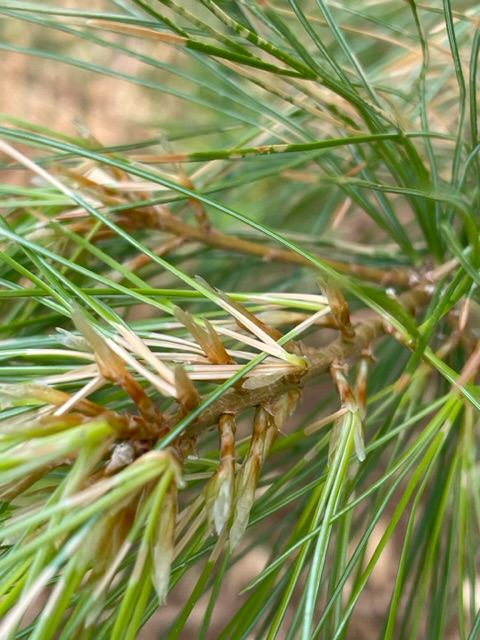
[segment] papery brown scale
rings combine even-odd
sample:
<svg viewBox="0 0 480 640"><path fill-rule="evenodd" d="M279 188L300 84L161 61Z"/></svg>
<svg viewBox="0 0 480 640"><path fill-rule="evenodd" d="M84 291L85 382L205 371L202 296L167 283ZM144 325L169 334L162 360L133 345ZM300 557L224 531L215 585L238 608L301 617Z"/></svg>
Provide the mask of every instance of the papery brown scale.
<svg viewBox="0 0 480 640"><path fill-rule="evenodd" d="M175 539L175 530L177 511L177 485L174 478L170 484L163 500L161 512L157 527L154 534L155 540L152 551L153 561L153 569L152 576L159 601L163 603L167 595L170 577L171 567L174 555Z"/></svg>
<svg viewBox="0 0 480 640"><path fill-rule="evenodd" d="M152 441L164 436L169 432L169 426L161 422L147 420L142 416L127 414L125 417L125 428L123 427L118 429L120 435L124 437L133 438L137 440L145 440Z"/></svg>
<svg viewBox="0 0 480 640"><path fill-rule="evenodd" d="M241 469L238 475L236 485L236 499L233 524L230 530L230 547L232 550L238 546L247 528L251 509L254 502L257 484L262 464L262 457L257 453L253 453L248 456ZM262 456L263 454L263 445L262 447Z"/></svg>
<svg viewBox="0 0 480 640"><path fill-rule="evenodd" d="M267 429L265 436L263 456L264 460L269 453L279 434L279 430L275 424L270 424Z"/></svg>
<svg viewBox="0 0 480 640"><path fill-rule="evenodd" d="M327 298L331 311L337 323L341 333L342 338L346 341L351 341L355 336L355 331L350 318L350 312L348 304L341 290L336 283L329 278L321 279L318 278L317 280L322 291Z"/></svg>
<svg viewBox="0 0 480 640"><path fill-rule="evenodd" d="M257 408L254 421L264 422L258 430L262 433L263 449L261 456L263 461L264 461L279 434L279 429L276 424L273 416L267 407L262 406Z"/></svg>
<svg viewBox="0 0 480 640"><path fill-rule="evenodd" d="M292 389L278 397L272 402L264 405L268 412L273 416L276 428L282 430L288 419L295 409L301 397L301 392L296 389Z"/></svg>
<svg viewBox="0 0 480 640"><path fill-rule="evenodd" d="M355 395L359 409L360 415L363 421L366 415L367 397L367 381L368 363L364 359L360 359L357 365L357 375L355 381Z"/></svg>
<svg viewBox="0 0 480 640"><path fill-rule="evenodd" d="M231 364L233 361L226 351L217 333L212 325L205 319L205 329L199 325L189 313L176 306L174 312L176 319L184 325L198 344L203 350L208 359L214 364Z"/></svg>
<svg viewBox="0 0 480 640"><path fill-rule="evenodd" d="M340 398L342 404L346 406L350 411L357 411L357 404L355 398L348 382L345 376L348 371L348 365L337 360L331 364L330 371L333 379L337 388Z"/></svg>
<svg viewBox="0 0 480 640"><path fill-rule="evenodd" d="M231 517L235 493L235 460L229 457L229 459L222 462L220 466L205 487L204 492L208 521L219 536Z"/></svg>
<svg viewBox="0 0 480 640"><path fill-rule="evenodd" d="M178 452L180 460L183 460L190 455L196 455L198 458L197 443L197 438L194 436L183 436L177 440L176 444L176 448Z"/></svg>
<svg viewBox="0 0 480 640"><path fill-rule="evenodd" d="M330 435L328 455L328 465L331 466L337 449L342 436L345 422L345 414L338 418L334 421Z"/></svg>
<svg viewBox="0 0 480 640"><path fill-rule="evenodd" d="M265 409L264 407L260 406L256 408L253 424L253 429L249 451L247 455L246 460L253 456L259 456L262 463L263 463L263 459L264 443L267 430L271 417Z"/></svg>
<svg viewBox="0 0 480 640"><path fill-rule="evenodd" d="M95 560L88 582L94 582L101 577L109 565L110 561L117 553L124 542L134 523L137 512L138 495L136 493L134 496L130 495L118 505L114 508L108 510L94 526L90 535L88 547L85 548L83 553L86 561Z"/></svg>
<svg viewBox="0 0 480 640"><path fill-rule="evenodd" d="M233 358L228 354L220 338L213 325L204 317L205 328L210 338L210 343L215 354L217 364L233 364L234 362Z"/></svg>
<svg viewBox="0 0 480 640"><path fill-rule="evenodd" d="M371 349L367 349L363 353L357 364L354 385L355 398L356 398L359 410L359 414L362 421L366 418L367 396L367 383L369 364L374 361Z"/></svg>
<svg viewBox="0 0 480 640"><path fill-rule="evenodd" d="M228 459L235 459L235 440L236 424L235 417L231 414L225 414L220 417L219 423L220 445L220 460L222 461Z"/></svg>
<svg viewBox="0 0 480 640"><path fill-rule="evenodd" d="M236 487L236 499L233 523L230 532L230 546L232 550L239 544L248 525L250 512L254 502L257 485L265 454L266 435L271 424L271 417L264 407L259 406L256 410L253 425L253 431L249 451L237 476Z"/></svg>
<svg viewBox="0 0 480 640"><path fill-rule="evenodd" d="M134 402L142 415L147 421L151 421L155 423L161 422L162 418L161 414L156 408L153 402L146 393L143 388L128 371L120 357L112 351L104 339L87 321L79 307L74 306L72 316L73 322L93 349L101 375L106 379L110 381L124 389Z"/></svg>
<svg viewBox="0 0 480 640"><path fill-rule="evenodd" d="M158 424L163 421L162 415L139 383L127 372L127 375L122 378L113 377L112 381L125 390L138 408L142 416L150 423Z"/></svg>
<svg viewBox="0 0 480 640"><path fill-rule="evenodd" d="M236 428L235 417L230 414L223 414L219 420L220 456L219 467L207 484L204 490L208 520L215 528L219 536L230 518L232 512L235 492L235 434Z"/></svg>
<svg viewBox="0 0 480 640"><path fill-rule="evenodd" d="M284 382L292 386L297 385L297 386L302 384L302 381L308 371L308 365L301 369L299 368L290 373L286 374L283 378Z"/></svg>
<svg viewBox="0 0 480 640"><path fill-rule="evenodd" d="M200 398L196 389L185 370L181 365L175 366L174 375L175 385L177 393L177 399L182 409L183 413L187 413L196 407L200 403Z"/></svg>

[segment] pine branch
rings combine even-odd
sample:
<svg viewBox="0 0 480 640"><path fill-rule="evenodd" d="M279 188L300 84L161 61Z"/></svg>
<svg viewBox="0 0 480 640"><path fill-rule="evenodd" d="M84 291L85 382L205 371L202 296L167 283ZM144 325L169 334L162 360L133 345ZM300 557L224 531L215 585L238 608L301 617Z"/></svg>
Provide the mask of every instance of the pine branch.
<svg viewBox="0 0 480 640"><path fill-rule="evenodd" d="M135 217L142 228L152 228L171 233L178 237L201 243L201 244L226 251L259 257L271 262L278 262L312 268L312 263L303 256L287 249L274 248L252 241L242 239L235 236L226 234L212 228L208 229L186 223L174 216L159 214L157 210L133 209L129 213ZM326 265L341 273L345 273L375 283L385 286L408 287L416 273L410 269L393 268L388 270L334 260L313 254ZM132 217L123 220L122 225L132 226Z"/></svg>
<svg viewBox="0 0 480 640"><path fill-rule="evenodd" d="M337 360L343 361L348 359L357 357L376 340L386 333L386 324L384 319L374 311L361 310L352 317L352 322L355 328L355 336L352 341L347 341L340 337L325 347L318 349L309 349L305 351L308 363L308 367L297 376L293 375L286 376L269 384L248 391L230 390L224 394L204 411L196 421L187 427L185 437L196 437L213 425L217 424L221 414L229 413L237 415L247 409L271 402L276 398L293 390L301 389L313 381L319 376L328 371L333 362ZM431 297L430 289L428 284L421 284L400 295L397 300L408 313L414 314L428 303Z"/></svg>

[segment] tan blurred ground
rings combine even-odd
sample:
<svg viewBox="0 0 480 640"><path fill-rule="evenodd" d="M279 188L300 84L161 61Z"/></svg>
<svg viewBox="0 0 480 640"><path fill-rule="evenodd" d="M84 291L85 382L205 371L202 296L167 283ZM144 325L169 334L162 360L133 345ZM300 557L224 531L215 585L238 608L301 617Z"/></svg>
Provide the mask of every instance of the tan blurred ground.
<svg viewBox="0 0 480 640"><path fill-rule="evenodd" d="M162 119L162 114L172 108L172 98L126 81L91 72L84 69L29 55L0 50L1 69L0 78L0 111L19 118L68 134L79 135L77 123L84 126L106 146L131 141L154 131L151 123ZM149 68L142 62L126 56L119 52L91 45L68 34L18 21L12 18L4 18L0 23L0 40L20 46L56 51L70 57L109 68L131 76L148 77ZM168 62L177 54L172 47L150 42L143 42L137 38L131 38L127 41L139 52L156 57L164 62ZM82 2L72 1L59 3L62 8L79 8L100 11L102 7L111 7L111 3L99 2ZM121 37L116 34L108 34L109 39L120 42Z"/></svg>

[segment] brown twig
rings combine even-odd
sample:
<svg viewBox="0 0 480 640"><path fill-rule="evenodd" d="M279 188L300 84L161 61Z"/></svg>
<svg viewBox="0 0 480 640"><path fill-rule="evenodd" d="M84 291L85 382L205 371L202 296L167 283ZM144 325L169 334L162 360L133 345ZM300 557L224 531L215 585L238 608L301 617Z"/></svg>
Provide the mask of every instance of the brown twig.
<svg viewBox="0 0 480 640"><path fill-rule="evenodd" d="M126 228L154 229L173 234L179 238L192 241L229 252L256 256L271 262L280 262L312 268L312 263L305 257L291 250L267 246L260 243L231 236L211 228L207 215L202 204L193 198L189 198L200 225L196 226L187 223L172 214L165 204L140 208L133 205L131 209L119 190L100 184L77 172L62 168L62 172L83 186L94 191L99 199L108 205L127 205L119 216L119 224ZM418 275L414 270L409 269L393 268L386 270L368 266L334 260L312 253L320 261L339 272L351 275L378 284L403 288L409 287ZM191 188L192 184L187 175L182 175L180 182ZM149 194L143 194L147 200Z"/></svg>
<svg viewBox="0 0 480 640"><path fill-rule="evenodd" d="M272 262L281 262L294 265L312 267L312 263L306 258L288 249L274 248L255 242L228 235L213 229L208 229L191 225L173 216L162 215L151 209L132 209L122 220L123 225L141 224L141 228L155 228L204 245L234 253L256 256ZM404 288L410 286L412 279L415 275L414 270L395 268L384 270L367 266L327 259L319 255L312 254L326 265L340 272L352 275L368 281L387 286L394 286Z"/></svg>

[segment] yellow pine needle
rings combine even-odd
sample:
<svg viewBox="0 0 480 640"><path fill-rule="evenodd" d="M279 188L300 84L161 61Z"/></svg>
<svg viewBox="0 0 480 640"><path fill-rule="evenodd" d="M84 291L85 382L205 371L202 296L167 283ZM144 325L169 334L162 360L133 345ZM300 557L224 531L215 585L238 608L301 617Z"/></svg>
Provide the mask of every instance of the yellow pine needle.
<svg viewBox="0 0 480 640"><path fill-rule="evenodd" d="M183 45L187 42L187 39L181 36L171 33L162 32L145 27L116 22L109 20L94 19L86 21L87 26L99 28L132 36L141 38L142 39L149 38L160 42L172 44Z"/></svg>
<svg viewBox="0 0 480 640"><path fill-rule="evenodd" d="M213 326L204 318L205 329L199 325L191 315L177 306L174 311L176 317L187 329L201 347L210 361L215 364L232 364L232 359L228 354Z"/></svg>
<svg viewBox="0 0 480 640"><path fill-rule="evenodd" d="M145 343L132 331L124 325L120 324L114 324L114 326L122 336L129 346L131 350L144 360L149 363L168 384L174 385L174 374L166 365L153 354Z"/></svg>
<svg viewBox="0 0 480 640"><path fill-rule="evenodd" d="M55 411L53 415L58 416L65 414L75 407L77 407L81 410L80 404L85 401L88 396L89 395L103 386L104 380L101 376L97 376L92 379L67 400L64 404ZM100 412L102 408L98 406L99 412Z"/></svg>
<svg viewBox="0 0 480 640"><path fill-rule="evenodd" d="M348 410L346 407L342 407L332 414L321 419L316 421L309 426L305 427L303 431L305 435L309 435L325 427L336 420L343 416Z"/></svg>
<svg viewBox="0 0 480 640"><path fill-rule="evenodd" d="M164 395L168 397L176 397L176 389L174 385L166 382L166 381L153 373L140 363L120 345L109 339L106 340L113 352L114 352L121 357L121 360L130 366L141 376L150 382L154 386ZM142 387L140 387L142 396L146 396L146 395ZM131 379L133 378L128 374Z"/></svg>
<svg viewBox="0 0 480 640"><path fill-rule="evenodd" d="M304 359L289 353L280 345L276 341L266 330L266 325L262 328L258 319L252 320L252 314L245 309L242 305L230 299L227 295L212 288L208 283L198 276L195 277L207 290L211 295L213 300L239 322L239 323L260 340L260 344L254 340L255 347L276 357L287 361L299 367L303 368L307 365ZM244 337L242 339L245 343L249 344L248 338ZM278 334L280 338L282 334Z"/></svg>
<svg viewBox="0 0 480 640"><path fill-rule="evenodd" d="M302 368L306 366L305 360L287 352L279 345L273 341L264 342L250 337L225 327L218 327L217 329L220 334L230 337L252 347L261 352L267 353L276 358L286 361L293 366L301 366L297 363L302 362Z"/></svg>

